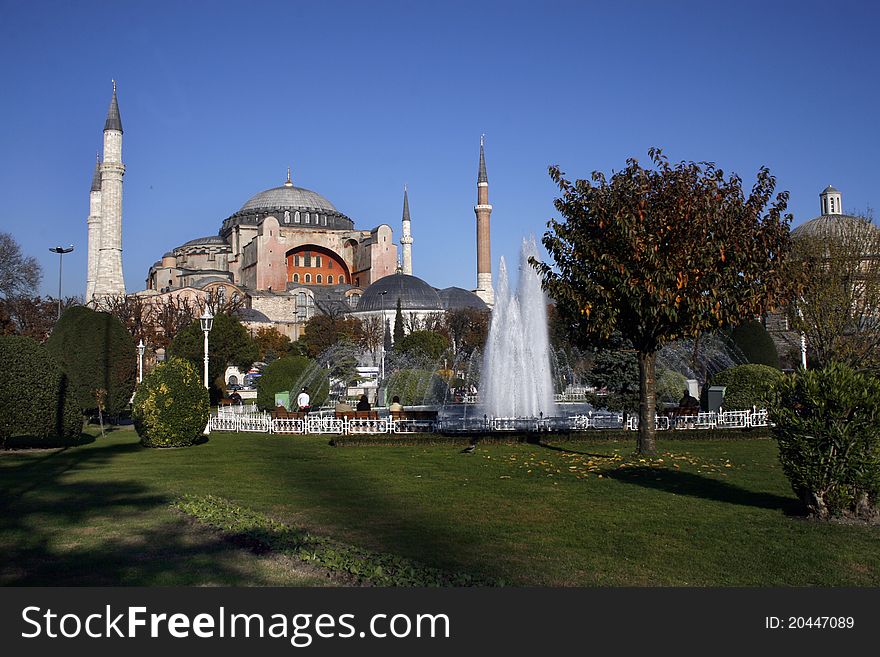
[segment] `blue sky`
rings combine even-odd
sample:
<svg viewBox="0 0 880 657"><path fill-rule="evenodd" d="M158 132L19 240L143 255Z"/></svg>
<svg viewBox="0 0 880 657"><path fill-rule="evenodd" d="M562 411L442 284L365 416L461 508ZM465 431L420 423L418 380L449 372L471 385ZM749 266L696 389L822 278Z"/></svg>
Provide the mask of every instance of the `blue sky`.
<svg viewBox="0 0 880 657"><path fill-rule="evenodd" d="M500 256L516 257L522 235L543 233L556 194L546 167L557 163L573 178L623 167L628 156L646 160L648 147L660 146L672 160L709 160L751 182L764 164L778 177L778 189L790 191L794 225L818 215L818 192L830 183L842 190L845 210L880 204L877 119L880 9L870 2L381 2L32 2L0 0L0 199L0 230L12 232L26 253L37 256L44 268L43 293L57 294L57 258L47 248L74 243L77 251L65 257L64 294L83 294L85 285L88 190L114 77L118 81L124 136L123 264L128 291L142 290L148 267L166 251L189 239L216 233L222 221L258 191L281 184L290 165L295 183L323 194L362 229L389 222L399 238L403 184L408 184L414 239L414 272L437 287L475 285L474 203L480 134L485 133L492 214L493 272Z"/></svg>

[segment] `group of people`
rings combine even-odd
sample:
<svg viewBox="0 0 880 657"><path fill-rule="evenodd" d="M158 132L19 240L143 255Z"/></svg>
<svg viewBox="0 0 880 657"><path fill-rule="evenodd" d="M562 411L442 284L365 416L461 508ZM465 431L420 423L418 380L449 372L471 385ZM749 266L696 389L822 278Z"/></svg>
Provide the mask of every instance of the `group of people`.
<svg viewBox="0 0 880 657"><path fill-rule="evenodd" d="M354 409L346 400L340 400L336 403L335 410L336 413L345 413L357 411L371 411L371 405L366 394L362 394ZM299 412L308 413L311 411L311 399L307 387L303 387L296 399L296 407ZM399 396L393 396L392 402L389 406L389 410L393 412L403 411Z"/></svg>

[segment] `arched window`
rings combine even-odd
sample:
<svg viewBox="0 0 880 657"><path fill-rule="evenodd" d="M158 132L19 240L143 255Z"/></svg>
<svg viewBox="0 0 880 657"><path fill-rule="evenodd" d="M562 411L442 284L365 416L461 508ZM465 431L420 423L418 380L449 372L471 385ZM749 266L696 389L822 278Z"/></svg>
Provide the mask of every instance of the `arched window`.
<svg viewBox="0 0 880 657"><path fill-rule="evenodd" d="M323 282L322 275L320 274L319 273L316 277L316 283L320 284Z"/></svg>
<svg viewBox="0 0 880 657"><path fill-rule="evenodd" d="M304 282L307 283L311 283L311 275L309 274L305 274L304 278Z"/></svg>
<svg viewBox="0 0 880 657"><path fill-rule="evenodd" d="M321 219L322 223L322 226L327 226L327 217L326 215L322 215Z"/></svg>
<svg viewBox="0 0 880 657"><path fill-rule="evenodd" d="M305 224L309 224L310 222L310 215L307 211L305 214L304 212L304 222Z"/></svg>
<svg viewBox="0 0 880 657"><path fill-rule="evenodd" d="M327 279L327 283L330 285L334 284L333 283L333 277L332 275L328 275Z"/></svg>
<svg viewBox="0 0 880 657"><path fill-rule="evenodd" d="M296 223L300 223L301 219L300 218L300 212L298 211L296 211L294 215L294 222Z"/></svg>
<svg viewBox="0 0 880 657"><path fill-rule="evenodd" d="M293 282L298 283L299 281L299 275L298 273L294 273L293 276Z"/></svg>
<svg viewBox="0 0 880 657"><path fill-rule="evenodd" d="M298 322L304 322L311 318L314 314L314 298L310 291L303 290L299 290L294 298L295 302L295 312Z"/></svg>

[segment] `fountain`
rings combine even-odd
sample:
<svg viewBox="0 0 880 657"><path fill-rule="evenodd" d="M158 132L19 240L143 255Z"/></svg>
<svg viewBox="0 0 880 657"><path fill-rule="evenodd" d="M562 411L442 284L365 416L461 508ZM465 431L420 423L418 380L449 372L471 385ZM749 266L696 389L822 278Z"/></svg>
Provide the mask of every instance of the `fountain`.
<svg viewBox="0 0 880 657"><path fill-rule="evenodd" d="M480 397L484 415L488 418L549 418L555 416L556 408L551 368L546 303L537 271L529 263L529 258L538 255L535 239L523 239L520 259L518 288L515 295L510 287L505 259L501 259L496 290L496 299L486 346L482 371Z"/></svg>

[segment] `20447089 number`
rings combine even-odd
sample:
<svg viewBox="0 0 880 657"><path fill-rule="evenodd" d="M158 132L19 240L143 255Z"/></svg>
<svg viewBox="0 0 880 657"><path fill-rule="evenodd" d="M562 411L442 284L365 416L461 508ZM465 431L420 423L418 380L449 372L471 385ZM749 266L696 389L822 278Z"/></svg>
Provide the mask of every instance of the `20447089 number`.
<svg viewBox="0 0 880 657"><path fill-rule="evenodd" d="M848 616L793 616L787 617L765 616L765 629L851 629L855 626L854 617Z"/></svg>

